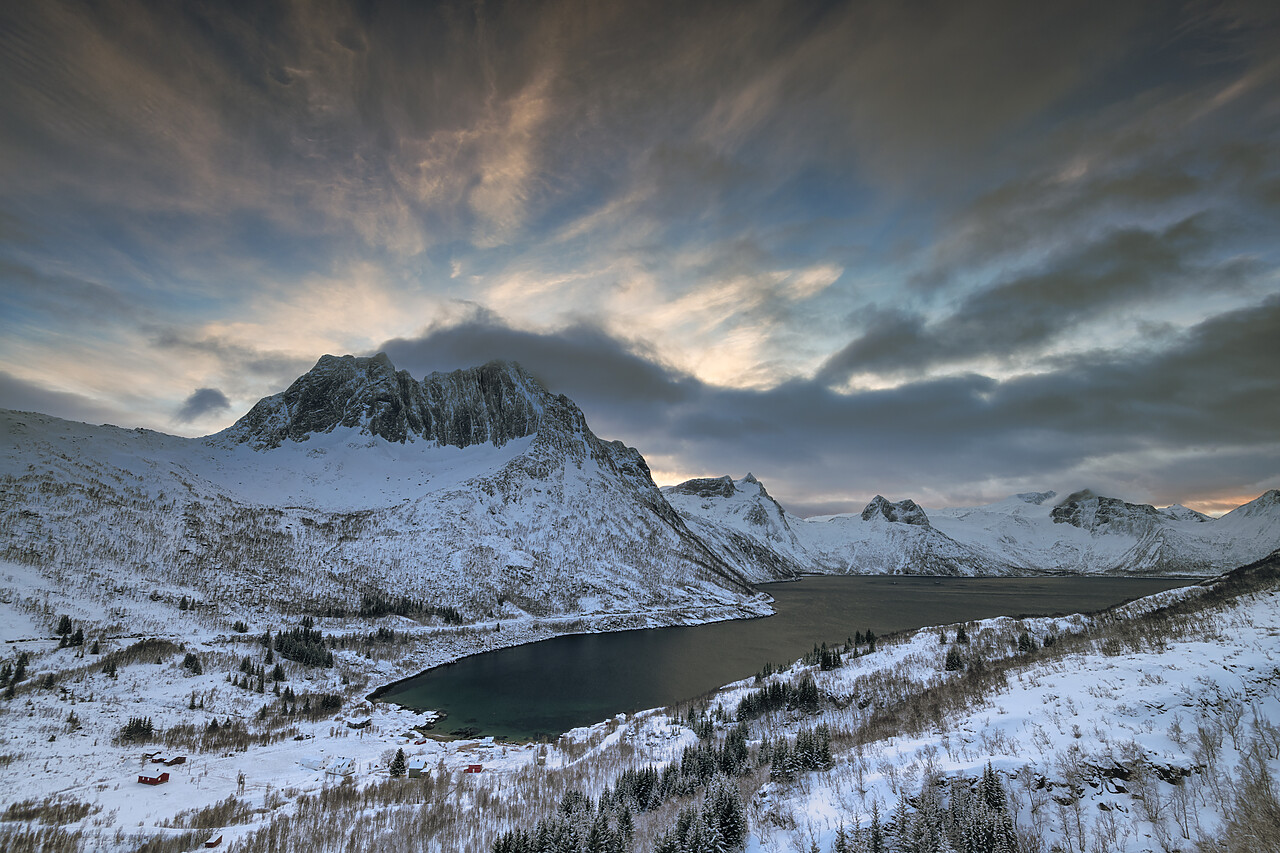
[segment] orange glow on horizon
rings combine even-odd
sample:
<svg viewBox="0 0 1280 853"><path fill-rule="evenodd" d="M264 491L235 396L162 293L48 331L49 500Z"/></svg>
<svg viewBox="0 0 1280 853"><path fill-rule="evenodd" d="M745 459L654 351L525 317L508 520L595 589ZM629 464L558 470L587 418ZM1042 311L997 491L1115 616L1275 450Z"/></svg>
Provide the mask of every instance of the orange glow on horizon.
<svg viewBox="0 0 1280 853"><path fill-rule="evenodd" d="M1219 517L1237 508L1258 498L1263 492L1256 494L1237 496L1210 497L1182 502L1184 506L1213 517Z"/></svg>

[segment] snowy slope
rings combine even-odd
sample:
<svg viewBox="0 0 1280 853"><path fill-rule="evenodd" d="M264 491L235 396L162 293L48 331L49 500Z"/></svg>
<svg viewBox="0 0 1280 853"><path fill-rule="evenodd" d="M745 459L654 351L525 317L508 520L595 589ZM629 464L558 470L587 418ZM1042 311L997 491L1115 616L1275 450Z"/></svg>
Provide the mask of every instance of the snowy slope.
<svg viewBox="0 0 1280 853"><path fill-rule="evenodd" d="M702 538L720 549L724 557L753 579L783 578L802 572L843 573L999 574L1052 573L1130 573L1211 575L1260 558L1280 546L1280 492L1272 491L1216 520L1177 505L1162 509L1081 491L1061 500L1054 492L1023 493L983 507L923 509L912 501L891 502L878 495L861 513L801 519L785 511L753 476L737 481L728 478L694 480L664 489L664 494Z"/></svg>
<svg viewBox="0 0 1280 853"><path fill-rule="evenodd" d="M1058 502L1052 494L1037 503L1018 495L986 507L932 511L933 524L959 541L1008 554L1011 560L1041 571L1084 573L1111 572L1204 575L1215 574L1261 558L1280 546L1280 495L1274 490L1216 520L1176 505L1164 510L1080 491Z"/></svg>
<svg viewBox="0 0 1280 853"><path fill-rule="evenodd" d="M95 427L28 413L0 412L0 558L39 567L67 583L132 592L155 585L164 594L271 609L350 610L369 597L403 597L483 615L629 612L660 607L741 607L754 596L742 577L705 547L663 499L638 451L592 435L580 411L566 398L550 394L517 366L498 363L414 381L384 358L326 357L285 392L263 400L229 430L203 439L183 439L143 430Z"/></svg>

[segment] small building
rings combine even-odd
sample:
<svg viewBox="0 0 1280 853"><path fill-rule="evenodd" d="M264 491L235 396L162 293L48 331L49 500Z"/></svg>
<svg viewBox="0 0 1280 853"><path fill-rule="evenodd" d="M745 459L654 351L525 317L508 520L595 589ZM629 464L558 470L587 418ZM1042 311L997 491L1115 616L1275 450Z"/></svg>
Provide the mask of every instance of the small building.
<svg viewBox="0 0 1280 853"><path fill-rule="evenodd" d="M138 777L138 782L142 784L153 785L157 785L167 783L170 777L168 772L164 772L156 776L148 776L141 773Z"/></svg>
<svg viewBox="0 0 1280 853"><path fill-rule="evenodd" d="M325 771L326 775L340 777L347 777L355 775L357 771L357 765L355 759L344 759L338 758L326 767Z"/></svg>
<svg viewBox="0 0 1280 853"><path fill-rule="evenodd" d="M215 848L221 845L223 838L222 834L219 834L210 838L202 845L206 848Z"/></svg>
<svg viewBox="0 0 1280 853"><path fill-rule="evenodd" d="M367 718L358 722L350 720L346 721L347 727L353 729L363 729L369 727L372 723L372 718Z"/></svg>
<svg viewBox="0 0 1280 853"><path fill-rule="evenodd" d="M174 766L184 764L187 760L186 756L173 756L163 761L164 766Z"/></svg>
<svg viewBox="0 0 1280 853"><path fill-rule="evenodd" d="M465 768L464 773L479 773L483 771L483 766L479 764L470 764Z"/></svg>
<svg viewBox="0 0 1280 853"><path fill-rule="evenodd" d="M426 767L426 761L422 759L414 759L409 762L407 766L407 774L408 778L422 778Z"/></svg>

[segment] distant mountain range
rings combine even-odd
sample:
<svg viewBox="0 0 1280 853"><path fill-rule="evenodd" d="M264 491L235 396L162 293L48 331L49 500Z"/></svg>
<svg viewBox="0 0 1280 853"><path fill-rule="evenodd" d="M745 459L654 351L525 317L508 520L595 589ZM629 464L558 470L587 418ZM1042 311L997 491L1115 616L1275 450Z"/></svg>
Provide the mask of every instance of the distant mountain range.
<svg viewBox="0 0 1280 853"><path fill-rule="evenodd" d="M1081 491L1060 500L1054 492L1022 493L983 507L925 510L909 499L893 503L878 495L859 513L801 519L788 513L750 473L744 479L698 479L663 489L665 496L695 531L749 578L762 581L804 572L841 573L881 572L950 575L1094 574L1103 573L1212 575L1257 560L1280 547L1280 491L1272 490L1216 520L1179 505L1160 509Z"/></svg>
<svg viewBox="0 0 1280 853"><path fill-rule="evenodd" d="M803 519L789 514L754 477L691 480L659 491L639 451L595 437L575 403L549 392L517 365L499 362L415 380L381 355L369 358L326 356L284 391L260 401L228 430L199 439L69 422L44 415L0 410L0 559L40 568L47 576L127 595L153 588L280 609L339 612L394 599L457 607L472 616L597 614L708 607L758 613L762 605L750 584L809 572L965 574L1088 573L1211 574L1257 559L1280 546L1280 493L1273 491L1215 521L1183 507L1160 509L1081 492L1058 501L1053 493L1023 494L983 508L934 510L877 497L859 514Z"/></svg>

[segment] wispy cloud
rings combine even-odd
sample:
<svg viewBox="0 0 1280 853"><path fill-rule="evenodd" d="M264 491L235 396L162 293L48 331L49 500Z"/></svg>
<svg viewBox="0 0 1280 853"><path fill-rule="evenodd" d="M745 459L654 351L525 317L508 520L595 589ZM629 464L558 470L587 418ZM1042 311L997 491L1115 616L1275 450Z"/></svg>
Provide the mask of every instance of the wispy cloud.
<svg viewBox="0 0 1280 853"><path fill-rule="evenodd" d="M550 379L593 400L592 422L641 446L661 472L763 467L780 441L797 460L773 477L812 507L885 482L958 496L1113 470L1168 467L1145 486L1152 495L1186 487L1226 495L1252 490L1275 454L1233 427L1221 431L1221 478L1209 472L1208 456L1130 442L1127 393L1186 428L1181 439L1213 443L1179 399L1255 424L1254 406L1223 395L1255 367L1248 351L1215 349L1217 397L1169 383L1174 358L1230 327L1264 344L1236 315L1280 293L1280 132L1275 101L1280 14L1273 3L1154 4L1125 0L1063 4L842 2L802 6L777 0L592 4L296 3L234 7L119 0L97 5L52 0L0 5L0 306L0 371L62 412L104 406L150 426L169 429L194 389L216 389L229 402L177 427L187 431L219 425L329 352L371 351L387 340L425 366L529 352ZM911 437L947 451L901 451ZM573 367L595 358L594 379Z"/></svg>

